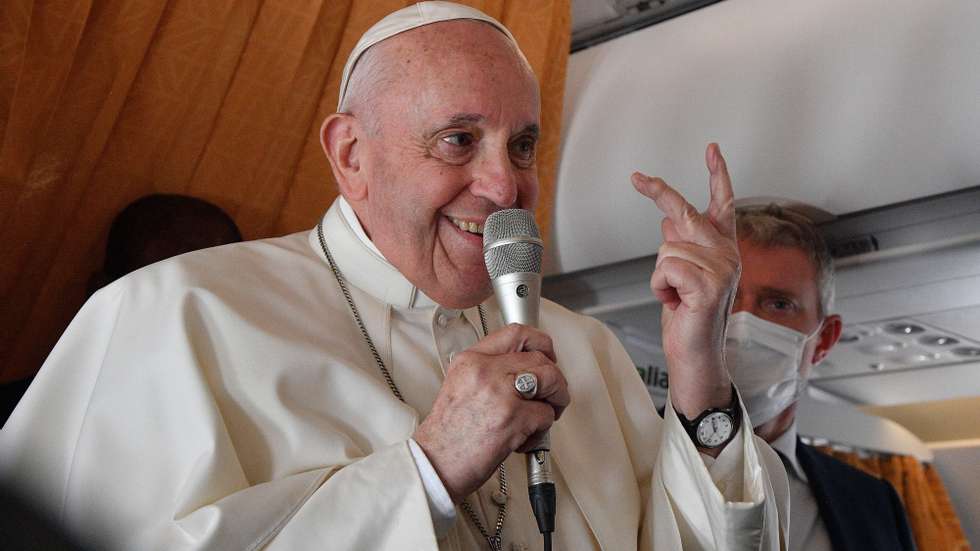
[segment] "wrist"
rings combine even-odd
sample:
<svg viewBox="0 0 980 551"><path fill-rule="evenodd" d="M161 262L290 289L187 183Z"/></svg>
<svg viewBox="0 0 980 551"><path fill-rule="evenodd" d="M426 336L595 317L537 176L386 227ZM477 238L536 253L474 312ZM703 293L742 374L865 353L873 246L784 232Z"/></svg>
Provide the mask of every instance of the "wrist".
<svg viewBox="0 0 980 551"><path fill-rule="evenodd" d="M457 504L467 495L458 491L454 476L447 468L446 462L442 461L443 454L438 441L429 440L424 430L417 430L412 438L426 458L431 468L435 473L442 484L452 503Z"/></svg>
<svg viewBox="0 0 980 551"><path fill-rule="evenodd" d="M423 450L414 439L409 439L408 444L423 484L434 528L437 535L437 539L445 536L451 528L456 519L455 505L447 489Z"/></svg>
<svg viewBox="0 0 980 551"><path fill-rule="evenodd" d="M734 393L733 385L726 376L723 381L709 385L701 384L691 388L680 387L671 379L671 400L675 410L691 420L707 409L712 408L726 408L732 402Z"/></svg>

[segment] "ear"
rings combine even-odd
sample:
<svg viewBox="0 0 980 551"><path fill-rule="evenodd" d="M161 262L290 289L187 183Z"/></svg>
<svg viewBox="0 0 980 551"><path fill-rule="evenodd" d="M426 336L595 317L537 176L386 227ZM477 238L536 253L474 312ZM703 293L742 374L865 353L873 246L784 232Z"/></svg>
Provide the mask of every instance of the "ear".
<svg viewBox="0 0 980 551"><path fill-rule="evenodd" d="M320 134L321 145L325 154L329 161L340 191L348 200L357 201L364 199L367 194L367 180L361 166L359 139L363 135L360 123L354 115L342 113L334 113L325 119L321 127Z"/></svg>
<svg viewBox="0 0 980 551"><path fill-rule="evenodd" d="M815 365L821 362L828 354L838 341L842 332L842 321L839 315L834 314L829 316L824 320L822 328L819 335L819 341L814 350L812 365Z"/></svg>

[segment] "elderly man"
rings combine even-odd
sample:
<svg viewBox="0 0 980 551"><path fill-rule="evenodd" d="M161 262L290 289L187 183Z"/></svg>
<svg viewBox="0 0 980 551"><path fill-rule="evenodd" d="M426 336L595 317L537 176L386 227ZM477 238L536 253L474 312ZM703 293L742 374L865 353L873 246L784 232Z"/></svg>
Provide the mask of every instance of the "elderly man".
<svg viewBox="0 0 980 551"><path fill-rule="evenodd" d="M535 159L540 104L535 78L511 35L502 25L478 11L447 3L423 3L389 15L364 35L345 68L339 110L322 124L321 140L342 194L313 231L181 256L130 275L96 294L72 323L0 437L0 465L49 505L76 533L126 549L523 549L540 539L528 502L522 451L529 438L550 428L558 504L556 542L563 549L771 549L779 545L778 515L767 472L782 470L772 452L739 425L742 413L723 361L723 330L738 271L731 184L720 151L712 144L706 153L713 199L703 215L661 180L636 174L632 183L666 212L664 246L650 286L668 306L663 328L672 382L672 407L661 422L623 349L600 323L544 302L538 328L502 324L483 261L481 227L489 214L508 207L532 208L537 194ZM526 372L537 376L537 394L529 399L515 391L515 377Z"/></svg>
<svg viewBox="0 0 980 551"><path fill-rule="evenodd" d="M771 444L787 466L791 499L790 549L811 551L848 550L914 550L904 509L893 487L797 440L796 403L804 389L808 371L826 356L841 336L841 316L832 313L834 293L834 262L824 241L808 218L773 204L766 207L738 209L737 228L743 270L728 330L728 367L744 399L755 433Z"/></svg>

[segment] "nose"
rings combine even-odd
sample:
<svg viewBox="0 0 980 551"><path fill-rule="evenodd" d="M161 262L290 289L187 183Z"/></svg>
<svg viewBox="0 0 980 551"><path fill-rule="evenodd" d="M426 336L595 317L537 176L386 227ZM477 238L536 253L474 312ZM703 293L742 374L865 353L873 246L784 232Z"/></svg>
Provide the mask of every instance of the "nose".
<svg viewBox="0 0 980 551"><path fill-rule="evenodd" d="M502 208L510 208L516 206L519 192L518 187L518 175L505 146L502 151L487 152L479 157L476 163L470 190L473 195L487 199Z"/></svg>

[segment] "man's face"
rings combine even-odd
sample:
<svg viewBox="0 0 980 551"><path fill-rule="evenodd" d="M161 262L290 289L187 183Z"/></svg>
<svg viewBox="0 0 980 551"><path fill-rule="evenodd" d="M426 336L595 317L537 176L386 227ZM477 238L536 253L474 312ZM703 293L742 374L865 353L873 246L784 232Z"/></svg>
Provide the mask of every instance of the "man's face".
<svg viewBox="0 0 980 551"><path fill-rule="evenodd" d="M803 375L805 376L810 366L822 360L836 342L839 331L839 317L832 316L832 327L828 330L820 312L820 295L817 283L817 271L811 259L801 250L789 247L763 247L746 240L739 240L742 269L732 313L746 311L767 321L778 324L809 336L823 324L820 335L807 341L804 356Z"/></svg>
<svg viewBox="0 0 980 551"><path fill-rule="evenodd" d="M432 299L448 307L470 307L483 301L491 291L482 253L482 227L488 215L504 208L533 208L538 188L535 155L538 134L539 104L537 83L503 35L487 24L470 21L453 21L421 27L378 45L385 48L386 66L398 75L376 103L377 130L359 140L359 158L369 191L363 201L351 202L369 236L390 262Z"/></svg>

